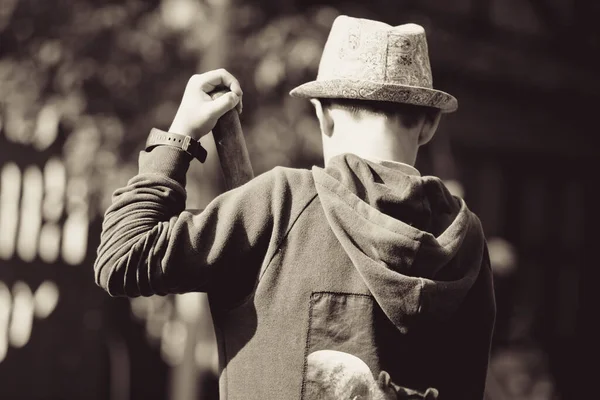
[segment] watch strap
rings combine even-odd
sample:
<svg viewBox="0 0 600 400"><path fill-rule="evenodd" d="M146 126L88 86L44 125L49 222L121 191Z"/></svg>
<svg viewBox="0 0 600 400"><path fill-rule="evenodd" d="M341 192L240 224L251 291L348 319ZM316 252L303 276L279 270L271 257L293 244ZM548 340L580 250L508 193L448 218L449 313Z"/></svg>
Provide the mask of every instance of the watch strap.
<svg viewBox="0 0 600 400"><path fill-rule="evenodd" d="M148 151L157 146L164 145L180 148L202 163L206 160L207 155L207 151L201 146L200 142L193 139L189 136L160 130L153 127L146 141L146 146L145 150Z"/></svg>

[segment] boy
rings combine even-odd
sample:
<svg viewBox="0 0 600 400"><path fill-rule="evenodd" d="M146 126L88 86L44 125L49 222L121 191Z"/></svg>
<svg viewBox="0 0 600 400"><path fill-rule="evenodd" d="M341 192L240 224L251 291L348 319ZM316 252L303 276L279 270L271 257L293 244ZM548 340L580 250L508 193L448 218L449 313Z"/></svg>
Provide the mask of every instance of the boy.
<svg viewBox="0 0 600 400"><path fill-rule="evenodd" d="M114 296L144 296L201 291L208 293L219 349L221 399L312 399L334 390L353 399L380 399L383 393L401 398L482 399L495 314L493 286L486 243L479 219L435 177L422 177L414 166L419 147L432 139L443 113L456 110L457 102L452 95L433 89L425 32L415 23L394 27L375 21L339 16L334 23L323 52L317 79L292 90L291 95L311 99L321 128L325 167L306 170L278 167L218 197L202 211L185 211L185 175L191 159L199 153L196 140L212 130L218 118L241 102L242 90L237 79L222 69L191 77L169 132L154 130L148 148L140 154L140 172L115 194L106 215L95 267L96 282ZM209 93L223 85L231 92L213 101ZM370 384L357 384L359 377Z"/></svg>

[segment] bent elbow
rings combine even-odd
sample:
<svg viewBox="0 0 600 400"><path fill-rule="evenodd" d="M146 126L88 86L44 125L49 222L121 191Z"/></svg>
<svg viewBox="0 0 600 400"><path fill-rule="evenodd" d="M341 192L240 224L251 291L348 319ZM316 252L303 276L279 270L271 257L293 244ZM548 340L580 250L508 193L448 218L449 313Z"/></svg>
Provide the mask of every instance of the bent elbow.
<svg viewBox="0 0 600 400"><path fill-rule="evenodd" d="M117 271L117 262L112 262L98 258L94 264L95 280L96 285L103 289L112 297L123 297L127 295L125 292L124 283L121 276L120 285Z"/></svg>
<svg viewBox="0 0 600 400"><path fill-rule="evenodd" d="M160 264L162 258L157 254L152 254L151 248L147 244L152 241L145 236L136 241L120 247L111 251L105 251L101 246L94 267L96 284L107 292L111 297L134 297L166 294L164 278Z"/></svg>

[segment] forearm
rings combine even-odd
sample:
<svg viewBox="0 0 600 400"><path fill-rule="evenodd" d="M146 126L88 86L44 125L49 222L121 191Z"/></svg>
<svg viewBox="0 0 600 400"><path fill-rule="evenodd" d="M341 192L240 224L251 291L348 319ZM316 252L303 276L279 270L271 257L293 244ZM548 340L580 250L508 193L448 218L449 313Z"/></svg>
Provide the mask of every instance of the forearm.
<svg viewBox="0 0 600 400"><path fill-rule="evenodd" d="M139 174L132 178L126 186L115 192L112 204L105 213L100 242L94 267L96 283L114 296L134 296L170 293L172 284L168 282L164 267L172 256L169 247L179 215L185 209L185 177L190 159L184 152L161 145L149 153L141 152Z"/></svg>

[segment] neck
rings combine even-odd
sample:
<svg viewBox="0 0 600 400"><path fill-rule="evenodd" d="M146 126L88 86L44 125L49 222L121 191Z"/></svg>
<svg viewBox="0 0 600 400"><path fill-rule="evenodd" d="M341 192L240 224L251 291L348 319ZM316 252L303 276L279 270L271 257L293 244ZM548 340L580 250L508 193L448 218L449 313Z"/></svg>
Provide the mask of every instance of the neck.
<svg viewBox="0 0 600 400"><path fill-rule="evenodd" d="M344 119L335 121L334 129L331 135L323 135L323 148L326 166L330 159L340 154L351 153L363 158L384 160L400 162L414 166L418 149L417 134L400 126L384 118L374 118L363 120L352 120Z"/></svg>

